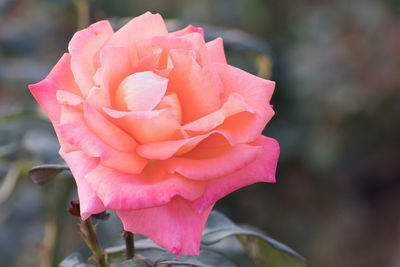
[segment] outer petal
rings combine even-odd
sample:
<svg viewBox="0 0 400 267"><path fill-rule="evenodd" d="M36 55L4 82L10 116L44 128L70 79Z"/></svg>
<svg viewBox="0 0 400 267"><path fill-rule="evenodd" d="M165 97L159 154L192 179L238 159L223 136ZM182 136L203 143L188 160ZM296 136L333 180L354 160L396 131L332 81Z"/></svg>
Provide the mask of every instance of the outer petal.
<svg viewBox="0 0 400 267"><path fill-rule="evenodd" d="M177 94L182 106L183 122L187 123L197 119L217 110L221 106L220 99L220 94L223 90L223 86L216 72L212 70L214 68L202 67L195 61L195 55L193 51L179 50L170 50L170 56L174 66L169 76L168 91L174 92Z"/></svg>
<svg viewBox="0 0 400 267"><path fill-rule="evenodd" d="M199 250L202 231L208 216L213 206L211 206L199 213L191 207L191 203L179 197L175 197L167 204L162 206L145 209L129 211L117 211L118 216L121 218L125 230L135 233L140 233L148 237L160 246L165 248L178 256L179 254L194 255L199 255Z"/></svg>
<svg viewBox="0 0 400 267"><path fill-rule="evenodd" d="M168 174L155 162L148 165L140 175L129 175L119 172L112 168L108 168L100 165L96 168L86 175L86 179L90 185L108 209L125 210L140 209L163 205L169 202L175 196L180 196L186 199L193 200L200 197L204 189L205 183L200 181L189 180L177 174L173 175Z"/></svg>
<svg viewBox="0 0 400 267"><path fill-rule="evenodd" d="M56 98L56 90L62 90L72 92L74 93L79 90L76 84L73 76L71 71L70 64L71 57L69 54L65 53L57 63L48 76L42 81L36 84L30 85L29 84L29 88L32 94L45 111L49 117L53 124L58 123L60 118L61 106L58 102Z"/></svg>
<svg viewBox="0 0 400 267"><path fill-rule="evenodd" d="M89 157L82 152L78 151L66 153L61 149L59 152L69 166L77 184L80 203L80 208L82 220L86 220L90 215L102 212L106 209L100 199L96 195L85 179L85 175L98 165L99 161L97 158L93 158Z"/></svg>
<svg viewBox="0 0 400 267"><path fill-rule="evenodd" d="M201 153L198 153L197 149L183 157L177 157L164 161L163 164L170 174L176 172L188 178L199 180L206 180L224 176L234 172L244 167L255 160L262 154L262 146L255 146L244 144L240 144L232 148L231 147L202 149ZM195 158L188 158L188 156L193 157ZM207 154L207 158L203 156ZM218 154L214 156L213 154Z"/></svg>
<svg viewBox="0 0 400 267"><path fill-rule="evenodd" d="M90 157L99 157L101 164L129 174L136 174L141 172L147 163L147 161L133 152L128 152L118 151L106 144L95 135L91 131L88 126L81 122L73 122L67 123L58 126L60 133L67 142L77 147Z"/></svg>
<svg viewBox="0 0 400 267"><path fill-rule="evenodd" d="M86 97L89 91L94 85L93 78L99 65L99 51L111 37L113 35L113 31L108 21L101 21L91 25L86 29L80 31L74 34L69 44L69 50L72 57L71 62L71 67L76 81L84 97Z"/></svg>
<svg viewBox="0 0 400 267"><path fill-rule="evenodd" d="M57 63L45 79L37 84L29 85L29 88L32 94L47 114L53 125L59 124L61 113L61 105L57 99L57 91L61 90L75 94L81 94L76 84L70 67L71 56L69 54L65 53ZM55 126L55 131L62 147L71 151L77 148L65 141L63 137L60 134L59 130Z"/></svg>
<svg viewBox="0 0 400 267"><path fill-rule="evenodd" d="M275 182L275 175L276 167L279 155L279 146L276 140L262 136L260 136L252 145L262 146L264 150L262 155L258 160L254 161L248 165L233 173L222 177L218 179L214 179L209 181L205 190L202 196L193 202L193 206L200 212L207 210L218 200L228 194L242 187L258 182Z"/></svg>
<svg viewBox="0 0 400 267"><path fill-rule="evenodd" d="M225 64L216 63L214 64L221 79L224 85L224 90L223 97L227 97L233 93L239 93L244 99L255 111L255 116L247 113L242 113L226 120L222 126L217 128L217 129L229 136L234 143L247 143L255 140L260 135L266 124L270 120L274 114L274 112L269 104L275 85L275 82L274 82L257 77L235 67Z"/></svg>
<svg viewBox="0 0 400 267"><path fill-rule="evenodd" d="M224 50L223 43L223 39L219 37L215 39L206 43L207 50L209 57L213 62L217 62L225 64L227 63Z"/></svg>

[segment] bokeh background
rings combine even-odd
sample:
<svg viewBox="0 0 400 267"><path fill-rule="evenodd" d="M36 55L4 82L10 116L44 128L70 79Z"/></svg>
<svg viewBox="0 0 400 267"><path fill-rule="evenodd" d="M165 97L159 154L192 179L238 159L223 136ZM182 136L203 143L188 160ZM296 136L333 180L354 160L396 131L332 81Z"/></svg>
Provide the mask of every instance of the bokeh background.
<svg viewBox="0 0 400 267"><path fill-rule="evenodd" d="M145 1L109 0L0 0L0 266L53 266L78 248L86 251L78 235L77 219L67 214L68 201L74 197L74 181L65 175L42 187L33 184L26 172L35 164L61 162L57 153L58 144L49 122L43 115L28 90L27 85L42 80L67 48L68 42L75 31L88 23L109 18L117 28L123 18L137 16L148 10L161 13L171 29L188 24L204 27L208 41L217 36L224 37L228 63L278 83L272 101L276 114L263 133L280 141L281 149L276 184L257 184L240 190L221 200L216 207L236 222L255 225L307 257L310 266L355 267L400 266L400 23L400 0L268 0L159 0ZM101 240L106 246L120 243L118 220L113 216L111 222L103 225Z"/></svg>

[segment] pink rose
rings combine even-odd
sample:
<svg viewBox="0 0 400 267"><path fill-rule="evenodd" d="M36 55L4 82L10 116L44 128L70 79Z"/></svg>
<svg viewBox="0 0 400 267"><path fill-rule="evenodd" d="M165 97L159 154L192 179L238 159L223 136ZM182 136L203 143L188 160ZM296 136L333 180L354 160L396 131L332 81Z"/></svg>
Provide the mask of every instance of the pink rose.
<svg viewBox="0 0 400 267"><path fill-rule="evenodd" d="M145 235L161 246L176 254L198 254L202 230L210 211L217 200L237 189L256 182L275 182L275 172L279 151L278 142L260 134L274 113L269 102L276 83L257 77L227 64L221 37L206 43L203 36L203 30L190 25L180 31L168 33L162 18L159 14L146 13L134 19L114 33L108 21L100 21L75 34L69 44L69 53L65 53L47 77L42 81L29 87L33 95L46 112L52 122L61 145L60 153L72 171L78 187L82 219L87 219L90 215L109 209L115 210L122 221L125 230Z"/></svg>

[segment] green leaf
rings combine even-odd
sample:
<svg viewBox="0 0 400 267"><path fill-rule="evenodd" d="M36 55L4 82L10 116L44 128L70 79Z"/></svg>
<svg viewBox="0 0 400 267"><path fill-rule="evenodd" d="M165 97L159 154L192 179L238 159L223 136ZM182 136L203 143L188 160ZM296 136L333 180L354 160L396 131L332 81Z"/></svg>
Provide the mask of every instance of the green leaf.
<svg viewBox="0 0 400 267"><path fill-rule="evenodd" d="M149 259L154 261L158 259L159 255L160 255L165 252L165 250L156 245L153 241L147 238L144 238L139 240L135 240L134 244L135 246L135 252L144 256ZM106 248L105 251L106 253L109 258L115 259L123 257L125 253L126 247L125 245L119 245L121 246L117 246Z"/></svg>
<svg viewBox="0 0 400 267"><path fill-rule="evenodd" d="M43 164L45 165L40 165L32 168L29 172L29 175L33 182L37 184L42 185L53 179L56 176L63 171L68 170L69 170L68 166L59 164Z"/></svg>
<svg viewBox="0 0 400 267"><path fill-rule="evenodd" d="M83 262L81 257L79 253L73 253L63 260L59 265L59 267L94 267L93 265L89 265Z"/></svg>
<svg viewBox="0 0 400 267"><path fill-rule="evenodd" d="M135 259L128 260L120 263L115 266L117 267L147 267L152 266L149 262L144 259L140 258L133 258Z"/></svg>
<svg viewBox="0 0 400 267"><path fill-rule="evenodd" d="M213 211L210 215L205 227L201 241L203 245L213 245L228 237L235 236L239 241L251 259L260 266L271 267L280 267L284 266L293 267L303 267L307 265L305 259L292 249L281 243L262 233L258 230L241 227L236 225L221 213Z"/></svg>
<svg viewBox="0 0 400 267"><path fill-rule="evenodd" d="M186 265L184 266L203 267L210 267L217 266L222 267L235 266L235 264L233 263L224 256L214 251L209 250L205 249L200 249L200 256L192 256L182 255L177 258L174 254L167 252L161 255L159 259L156 262L157 266L162 265L175 265L179 266Z"/></svg>

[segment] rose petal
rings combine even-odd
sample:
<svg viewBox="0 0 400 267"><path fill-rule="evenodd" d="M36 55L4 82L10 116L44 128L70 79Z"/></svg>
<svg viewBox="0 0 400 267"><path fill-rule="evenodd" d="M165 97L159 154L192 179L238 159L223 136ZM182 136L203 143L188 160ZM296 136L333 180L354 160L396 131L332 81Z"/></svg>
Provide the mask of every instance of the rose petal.
<svg viewBox="0 0 400 267"><path fill-rule="evenodd" d="M196 27L192 25L189 25L184 28L180 30L173 32L170 33L170 35L181 36L183 36L187 34L194 33L198 33L204 36L204 32L203 28L199 27Z"/></svg>
<svg viewBox="0 0 400 267"><path fill-rule="evenodd" d="M86 175L86 179L96 194L108 209L125 210L140 209L163 205L169 202L175 196L180 196L186 199L193 200L198 198L202 194L205 183L200 181L189 180L177 174L172 175L167 173L157 162L152 162L138 175L128 175L117 171L117 170L100 165Z"/></svg>
<svg viewBox="0 0 400 267"><path fill-rule="evenodd" d="M150 111L123 112L104 108L104 111L110 118L113 123L125 131L142 144L167 140L183 138L180 125L171 109L166 109Z"/></svg>
<svg viewBox="0 0 400 267"><path fill-rule="evenodd" d="M113 31L108 21L101 21L91 25L88 28L75 33L70 42L68 48L71 55L71 68L77 83L84 97L86 97L90 89L95 85L93 79L94 76L99 65L99 51L111 37L113 35Z"/></svg>
<svg viewBox="0 0 400 267"><path fill-rule="evenodd" d="M93 158L89 157L82 152L78 151L67 153L61 149L59 152L69 167L75 179L77 185L80 204L80 209L82 220L88 219L92 214L96 214L102 212L106 209L100 199L96 195L85 179L85 175L98 165L98 158Z"/></svg>
<svg viewBox="0 0 400 267"><path fill-rule="evenodd" d="M75 94L71 93L67 91L61 90L57 90L56 93L56 98L59 103L63 105L66 105L74 107L81 107L84 101L81 97Z"/></svg>
<svg viewBox="0 0 400 267"><path fill-rule="evenodd" d="M168 92L174 92L177 94L182 106L183 122L187 123L197 119L217 110L221 106L220 99L220 94L223 90L223 86L216 72L211 68L199 66L194 59L195 55L193 51L179 50L171 50L169 54L172 60L173 68L169 76Z"/></svg>
<svg viewBox="0 0 400 267"><path fill-rule="evenodd" d="M135 153L129 152L118 151L106 144L95 135L91 131L82 121L84 121L82 116L81 122L77 122L62 124L57 127L65 140L66 141L82 150L86 155L93 157L100 157L101 164L129 174L136 174L141 172L147 163L147 160L140 157Z"/></svg>
<svg viewBox="0 0 400 267"><path fill-rule="evenodd" d="M87 99L90 104L99 110L103 107L111 107L115 102L115 94L118 87L125 77L132 73L132 64L129 58L128 48L107 46L101 50L100 57L100 62L101 66L96 73L96 78L99 88L96 87L92 88Z"/></svg>
<svg viewBox="0 0 400 267"><path fill-rule="evenodd" d="M176 50L188 50L193 51L196 55L196 61L201 65L205 61L206 53L206 48L204 38L201 34L197 33L191 33L184 36L180 37L174 35L162 36L156 36L152 38L152 43L153 47L158 47L162 49L162 52L158 68L163 69L168 65L169 55L169 51L173 49Z"/></svg>
<svg viewBox="0 0 400 267"><path fill-rule="evenodd" d="M57 125L60 121L61 111L61 105L57 99L57 90L61 90L73 93L74 94L81 94L76 84L72 73L70 67L71 56L69 54L65 53L57 63L46 78L40 82L29 86L29 88L32 94L47 114L53 125ZM78 149L67 142L62 138L57 127L55 127L55 131L62 147L71 151Z"/></svg>
<svg viewBox="0 0 400 267"><path fill-rule="evenodd" d="M117 211L117 214L121 219L125 230L135 233L140 233L145 235L151 239L160 246L174 253L177 257L181 254L192 255L199 255L199 250L201 235L206 221L212 207L210 207L199 214L191 206L189 202L179 197L175 197L166 205L146 209L127 211Z"/></svg>
<svg viewBox="0 0 400 267"><path fill-rule="evenodd" d="M138 56L136 50L135 41L142 40L150 38L154 36L160 36L168 34L165 24L160 14L154 14L147 12L140 16L134 18L116 32L110 41L110 46L120 46L128 48L131 56L131 62L135 65L138 60Z"/></svg>
<svg viewBox="0 0 400 267"><path fill-rule="evenodd" d="M186 154L185 157L175 157L163 162L163 165L169 173L178 173L188 178L198 180L207 180L227 175L244 167L255 160L262 152L262 146L255 146L244 144L240 144L232 148L230 146L219 148L202 149L201 154L206 154L206 158L202 158L198 159L189 157L198 156L199 154L198 148L190 153L191 155Z"/></svg>
<svg viewBox="0 0 400 267"><path fill-rule="evenodd" d="M207 51L209 56L213 62L217 62L225 64L227 63L225 55L223 43L223 39L219 37L215 39L206 43Z"/></svg>
<svg viewBox="0 0 400 267"><path fill-rule="evenodd" d="M151 71L144 72L140 72L132 74L125 78L121 83L118 88L116 92L116 103L117 107L121 110L140 111L151 111L159 103L161 99L164 95L166 91L168 83L168 79L155 74Z"/></svg>
<svg viewBox="0 0 400 267"><path fill-rule="evenodd" d="M53 124L58 123L60 118L61 106L56 97L56 91L61 90L68 91L74 93L79 90L76 85L72 74L70 68L70 63L71 57L69 54L65 53L57 63L46 78L40 82L35 84L29 85L30 91L37 101L42 107L52 122Z"/></svg>
<svg viewBox="0 0 400 267"><path fill-rule="evenodd" d="M158 104L155 108L156 109L171 109L172 112L174 116L179 123L181 123L182 119L182 113L180 101L175 93L171 93L173 94L164 95L160 102Z"/></svg>
<svg viewBox="0 0 400 267"><path fill-rule="evenodd" d="M139 155L143 157L148 159L165 160L175 155L182 155L190 151L196 147L199 143L208 138L214 135L222 135L226 143L220 143L220 145L223 145L230 141L222 132L216 131L211 131L211 132L201 135L196 136L189 138L177 140L171 140L151 143L139 145L136 151Z"/></svg>
<svg viewBox="0 0 400 267"><path fill-rule="evenodd" d="M233 173L217 179L213 179L208 181L205 191L200 198L196 199L193 203L193 206L200 212L207 210L219 199L232 192L242 187L258 182L275 182L275 174L279 153L279 145L276 140L264 136L260 136L250 145L263 146L263 152L261 157L244 167Z"/></svg>
<svg viewBox="0 0 400 267"><path fill-rule="evenodd" d="M195 48L196 53L197 57L196 59L200 66L204 66L210 63L211 63L211 61L207 52L207 47L203 35L196 32L197 33L190 33L183 36L182 35L182 39L190 42ZM212 68L212 65L207 67Z"/></svg>
<svg viewBox="0 0 400 267"><path fill-rule="evenodd" d="M254 109L255 115L244 112L225 120L221 126L216 129L220 131L230 138L231 142L236 143L247 143L256 139L262 132L267 122L271 119L274 114L274 111L269 103L276 83L274 82L257 77L235 67L226 64L214 63L216 69L224 85L224 90L223 97L227 97L233 93L236 93L240 95L244 98L245 103L249 104Z"/></svg>
<svg viewBox="0 0 400 267"><path fill-rule="evenodd" d="M115 149L121 151L134 152L138 144L135 140L119 128L105 118L95 109L88 104L86 102L84 105L84 111L83 113L86 123L96 136L100 138L103 142L109 145Z"/></svg>
<svg viewBox="0 0 400 267"><path fill-rule="evenodd" d="M228 98L226 102L223 104L221 108L216 111L209 114L201 118L182 126L183 129L188 131L203 132L209 131L215 128L223 123L227 117L229 117L241 112L246 111L250 113L254 113L253 109L245 102L242 96L236 93L232 93Z"/></svg>

